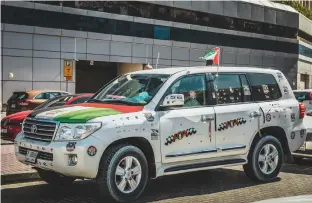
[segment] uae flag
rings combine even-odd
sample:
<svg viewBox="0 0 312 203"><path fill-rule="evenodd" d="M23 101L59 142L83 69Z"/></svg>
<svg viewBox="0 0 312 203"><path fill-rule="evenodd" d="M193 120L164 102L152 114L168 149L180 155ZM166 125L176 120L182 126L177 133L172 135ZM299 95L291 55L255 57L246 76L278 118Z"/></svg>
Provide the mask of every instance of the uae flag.
<svg viewBox="0 0 312 203"><path fill-rule="evenodd" d="M205 56L201 57L198 58L201 59L208 61L208 60L212 60L213 62L213 64L219 65L220 52L220 48L218 47L216 47L212 49L205 54Z"/></svg>

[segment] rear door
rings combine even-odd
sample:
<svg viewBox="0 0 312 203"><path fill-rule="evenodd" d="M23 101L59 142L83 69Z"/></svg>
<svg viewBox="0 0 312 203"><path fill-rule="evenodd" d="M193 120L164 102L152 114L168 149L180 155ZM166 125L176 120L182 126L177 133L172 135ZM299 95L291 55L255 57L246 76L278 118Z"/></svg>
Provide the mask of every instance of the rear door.
<svg viewBox="0 0 312 203"><path fill-rule="evenodd" d="M215 94L215 107L214 107L216 115L216 147L219 151L218 156L224 156L244 154L248 151L249 147L248 146L252 139L254 134L256 134L262 122L260 118L261 114L260 104L251 102L251 90L247 81L247 78L245 74L233 73L220 73L218 77L213 82Z"/></svg>

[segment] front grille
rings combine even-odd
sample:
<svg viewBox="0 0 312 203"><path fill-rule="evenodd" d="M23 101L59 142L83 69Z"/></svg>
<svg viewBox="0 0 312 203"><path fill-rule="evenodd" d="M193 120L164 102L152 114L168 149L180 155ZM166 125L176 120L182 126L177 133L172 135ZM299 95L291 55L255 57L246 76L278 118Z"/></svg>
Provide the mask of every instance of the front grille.
<svg viewBox="0 0 312 203"><path fill-rule="evenodd" d="M56 123L52 121L38 120L36 119L26 118L23 127L23 129L25 137L26 138L39 141L47 142L51 142L53 138L55 131L57 127ZM32 128L33 128L37 129L35 131L33 130L32 132Z"/></svg>
<svg viewBox="0 0 312 203"><path fill-rule="evenodd" d="M311 133L307 133L306 140L307 141L312 141L312 133L310 132Z"/></svg>
<svg viewBox="0 0 312 203"><path fill-rule="evenodd" d="M53 161L53 154L51 153L44 152L38 151L38 153L37 159L40 159L49 161ZM19 153L23 155L26 155L27 154L27 150L29 149L23 147L19 147ZM37 151L38 150L31 150L33 151Z"/></svg>

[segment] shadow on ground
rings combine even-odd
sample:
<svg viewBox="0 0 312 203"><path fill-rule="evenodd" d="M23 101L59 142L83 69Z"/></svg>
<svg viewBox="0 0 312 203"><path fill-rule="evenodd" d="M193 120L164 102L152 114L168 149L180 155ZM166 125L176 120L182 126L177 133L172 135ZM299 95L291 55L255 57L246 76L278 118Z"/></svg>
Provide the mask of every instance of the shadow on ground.
<svg viewBox="0 0 312 203"><path fill-rule="evenodd" d="M144 202L157 201L186 196L194 196L214 193L229 190L248 187L257 185L259 183L252 182L249 178L245 176L244 172L239 170L226 169L217 169L205 171L184 174L169 176L153 180L149 182L143 195L138 202ZM24 187L11 189L2 189L2 202L12 202L16 203L19 202L35 202L35 198L39 203L39 199L44 199L44 202L67 202L64 200L70 198L70 202L104 202L103 200L99 201L96 197L96 190L94 181L77 181L73 186L65 188L52 189L49 185L45 184ZM275 181L281 181L278 177ZM109 202L106 199L105 202Z"/></svg>
<svg viewBox="0 0 312 203"><path fill-rule="evenodd" d="M282 172L289 173L297 174L312 175L312 159L302 159L304 160L297 162L299 163L293 164L285 164L282 169Z"/></svg>

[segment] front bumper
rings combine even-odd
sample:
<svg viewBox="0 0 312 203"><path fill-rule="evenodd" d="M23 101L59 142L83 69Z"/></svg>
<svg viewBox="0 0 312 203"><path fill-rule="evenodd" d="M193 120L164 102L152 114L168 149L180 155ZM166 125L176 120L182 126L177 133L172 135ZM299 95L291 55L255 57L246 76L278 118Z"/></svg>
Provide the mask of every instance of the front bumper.
<svg viewBox="0 0 312 203"><path fill-rule="evenodd" d="M91 136L83 140L77 141L71 141L71 143L76 142L75 147L71 147L71 151L66 147L69 141L55 142L48 143L27 139L22 136L18 136L14 142L16 156L19 161L25 164L34 166L35 167L56 172L67 176L85 178L94 178L96 177L101 156L104 150L101 147L99 139L95 137ZM35 163L25 162L26 155L28 150L39 152L38 153ZM90 156L87 152L87 150L91 145L97 148L97 152L94 156ZM76 165L73 165L70 161L70 156L74 155L78 156Z"/></svg>

